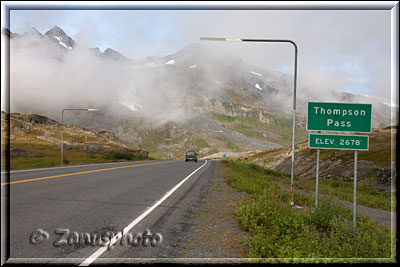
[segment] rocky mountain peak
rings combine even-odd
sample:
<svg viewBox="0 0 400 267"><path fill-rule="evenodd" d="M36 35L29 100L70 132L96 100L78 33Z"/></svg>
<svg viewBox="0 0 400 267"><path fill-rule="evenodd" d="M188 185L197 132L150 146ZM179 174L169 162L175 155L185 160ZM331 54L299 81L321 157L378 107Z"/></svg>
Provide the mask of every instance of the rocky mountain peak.
<svg viewBox="0 0 400 267"><path fill-rule="evenodd" d="M56 26L54 26L54 27L47 31L46 33L47 35L60 36L66 36L66 34L60 27Z"/></svg>
<svg viewBox="0 0 400 267"><path fill-rule="evenodd" d="M133 63L133 61L125 56L121 53L111 48L106 48L101 55L106 59L111 59L113 60L122 62L127 63Z"/></svg>
<svg viewBox="0 0 400 267"><path fill-rule="evenodd" d="M42 36L42 35L35 27L31 27L26 33L25 31L25 34L32 35L38 35Z"/></svg>
<svg viewBox="0 0 400 267"><path fill-rule="evenodd" d="M125 56L115 50L111 48L108 48L104 50L103 55L109 56L114 58L117 59L125 58Z"/></svg>
<svg viewBox="0 0 400 267"><path fill-rule="evenodd" d="M51 37L52 40L59 43L61 45L65 48L71 50L73 47L75 43L75 41L64 32L60 27L56 26L55 26L45 33L45 35Z"/></svg>

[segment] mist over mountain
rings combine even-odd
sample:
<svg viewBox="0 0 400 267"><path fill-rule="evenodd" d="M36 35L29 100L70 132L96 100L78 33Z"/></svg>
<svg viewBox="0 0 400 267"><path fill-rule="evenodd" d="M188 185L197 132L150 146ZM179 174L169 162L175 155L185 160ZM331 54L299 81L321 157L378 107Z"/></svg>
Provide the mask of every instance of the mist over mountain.
<svg viewBox="0 0 400 267"><path fill-rule="evenodd" d="M55 41L59 43L59 44L67 49L71 50L74 46L75 42L72 38L67 35L66 34L62 29L56 26L54 26L54 27L45 33L45 35L50 37Z"/></svg>
<svg viewBox="0 0 400 267"><path fill-rule="evenodd" d="M83 108L96 107L102 109L99 114L89 116L101 116L101 122L89 119L88 115L76 116L70 120L82 126L115 131L123 136L140 135L122 131L120 121L126 119L143 128L150 128L172 122L196 128L196 121L215 123L221 126L208 129L208 132L222 131L224 124L223 118L256 118L266 123L273 118L271 114L290 114L293 106L293 77L279 72L272 72L253 66L227 50L207 43L194 43L175 53L161 57L148 57L142 60L131 59L109 47L102 52L97 48L85 47L76 42L60 28L56 26L43 34L33 28L22 34L9 33L10 39L10 108L11 112L42 114L59 121L63 108ZM373 97L338 92L334 91L321 93L300 83L297 90L297 111L300 116L306 117L307 101L332 101L373 103L373 127L383 127L390 125L390 107ZM271 140L278 141L270 136L276 133L260 132L260 137L264 136L266 144Z"/></svg>

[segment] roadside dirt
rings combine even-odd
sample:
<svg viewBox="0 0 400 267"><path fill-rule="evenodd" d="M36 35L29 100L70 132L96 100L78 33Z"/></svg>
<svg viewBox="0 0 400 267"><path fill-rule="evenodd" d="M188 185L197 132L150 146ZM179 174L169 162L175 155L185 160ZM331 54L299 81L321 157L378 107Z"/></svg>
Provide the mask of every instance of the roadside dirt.
<svg viewBox="0 0 400 267"><path fill-rule="evenodd" d="M225 169L221 163L217 162L217 169L215 175L211 179L209 184L200 209L193 215L192 219L194 222L190 230L187 238L183 245L183 249L181 256L187 258L245 258L245 247L238 241L244 239L244 235L248 235L237 223L233 215L234 211L238 208L242 199L246 197L246 194L233 190L230 186L226 184L224 179Z"/></svg>

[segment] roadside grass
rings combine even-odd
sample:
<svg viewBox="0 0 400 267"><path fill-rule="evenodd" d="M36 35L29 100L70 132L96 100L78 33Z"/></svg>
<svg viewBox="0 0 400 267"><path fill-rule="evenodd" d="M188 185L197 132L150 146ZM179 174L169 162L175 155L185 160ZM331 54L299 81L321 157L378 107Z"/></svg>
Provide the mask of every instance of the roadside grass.
<svg viewBox="0 0 400 267"><path fill-rule="evenodd" d="M370 145L368 151L359 151L358 159L368 161L377 166L373 171L358 177L357 190L357 200L358 204L369 207L386 210L391 210L392 202L394 207L396 203L395 193L391 193L389 190L385 191L381 191L367 184L374 184L377 176L380 169L386 168L390 168L392 162L395 162L395 153L390 153L396 146L391 139L392 131L374 129L370 137ZM342 200L353 201L353 181L343 181L335 179L320 179L319 184L319 193L334 196ZM320 157L320 161L327 160L336 161L341 160L343 166L354 163L354 151L332 150L321 150ZM285 147L263 152L249 158L252 160L259 158L263 158L264 163L268 163L274 161L278 158L282 157L282 151L285 151ZM315 191L315 179L307 179L299 178L295 180L295 188L306 191ZM306 148L298 152L301 158L311 157L312 161L315 162L317 153L316 149L310 149ZM286 184L290 184L290 174L277 179L275 181Z"/></svg>
<svg viewBox="0 0 400 267"><path fill-rule="evenodd" d="M357 204L359 204L368 207L385 210L391 210L392 193L389 191L380 191L377 189L361 183L357 183ZM319 179L319 193L336 197L339 199L353 202L353 191L354 183L352 182L342 181L334 179ZM315 179L296 178L293 185L298 189L310 192L315 192ZM290 185L290 174L283 174L275 179L275 181L283 184ZM270 171L276 174L280 172L274 171Z"/></svg>
<svg viewBox="0 0 400 267"><path fill-rule="evenodd" d="M10 157L10 169L13 170L40 168L60 166L61 162L60 155L60 149L54 146L41 143L36 143L34 144L26 142L19 142L17 143L11 143L11 147L18 148L28 152L40 155L35 157L26 156L14 157L15 156ZM104 163L144 160L145 158L141 156L130 153L132 152L122 151L114 151L106 153L91 153L78 151L71 149L63 151L63 165L78 165ZM9 159L4 159L0 164L3 171L6 167L6 161Z"/></svg>
<svg viewBox="0 0 400 267"><path fill-rule="evenodd" d="M286 178L287 175L266 169L256 165L242 162L224 161L224 165L228 168L225 175L225 180L236 190L248 193L250 197L244 200L234 215L244 229L250 232L251 236L241 241L247 248L247 256L255 258L308 258L310 262L314 262L313 258L329 258L336 262L343 262L343 259L355 259L361 262L363 258L379 262L394 262L395 257L391 258L391 235L389 227L382 227L378 225L367 216L357 215L357 226L352 225L352 211L334 202L328 197L320 198L319 205L315 207L313 198L307 194L295 194L296 204L307 208L296 210L289 205L290 195L289 190L283 190L273 183L278 178Z"/></svg>
<svg viewBox="0 0 400 267"><path fill-rule="evenodd" d="M104 163L121 162L130 161L145 160L141 157L131 157L130 159L120 158L111 158L106 154L95 154L83 153L83 155L78 157L69 155L67 152L63 158L63 165L80 165L89 164ZM46 157L40 158L12 157L10 160L10 169L13 170L27 169L40 168L60 166L60 157ZM4 166L2 162L2 169L5 169L5 164Z"/></svg>

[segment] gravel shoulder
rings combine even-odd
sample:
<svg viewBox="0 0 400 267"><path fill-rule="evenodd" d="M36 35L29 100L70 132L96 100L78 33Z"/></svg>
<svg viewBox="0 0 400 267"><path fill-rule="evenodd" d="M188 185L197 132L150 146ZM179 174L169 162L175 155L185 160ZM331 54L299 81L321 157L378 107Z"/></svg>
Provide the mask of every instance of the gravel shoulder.
<svg viewBox="0 0 400 267"><path fill-rule="evenodd" d="M216 162L216 168L214 174L210 180L203 199L201 207L192 217L193 223L192 227L187 233L186 241L183 247L182 256L186 258L245 258L245 247L238 241L244 239L245 233L237 223L233 215L234 211L238 208L242 199L246 198L246 194L236 191L226 184L224 180L225 168L220 162Z"/></svg>

